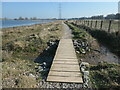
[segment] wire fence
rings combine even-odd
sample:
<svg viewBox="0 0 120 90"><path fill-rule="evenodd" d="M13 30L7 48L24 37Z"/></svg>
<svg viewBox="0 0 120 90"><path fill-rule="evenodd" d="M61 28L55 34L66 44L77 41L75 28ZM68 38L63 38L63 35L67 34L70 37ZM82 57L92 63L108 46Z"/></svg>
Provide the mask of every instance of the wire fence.
<svg viewBox="0 0 120 90"><path fill-rule="evenodd" d="M120 21L118 20L73 20L69 22L72 22L77 25L84 25L91 28L95 29L104 30L110 33L113 32L120 32Z"/></svg>

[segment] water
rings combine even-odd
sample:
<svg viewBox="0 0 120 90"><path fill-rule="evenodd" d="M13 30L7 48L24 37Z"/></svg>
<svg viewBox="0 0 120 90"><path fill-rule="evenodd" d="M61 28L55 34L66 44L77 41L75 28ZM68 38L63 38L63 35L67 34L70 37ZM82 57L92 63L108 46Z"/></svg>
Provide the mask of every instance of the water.
<svg viewBox="0 0 120 90"><path fill-rule="evenodd" d="M21 26L30 25L42 23L54 22L52 21L25 21L11 20L3 20L5 21L0 21L0 28L4 28L13 27ZM1 24L2 24L2 25L1 26Z"/></svg>

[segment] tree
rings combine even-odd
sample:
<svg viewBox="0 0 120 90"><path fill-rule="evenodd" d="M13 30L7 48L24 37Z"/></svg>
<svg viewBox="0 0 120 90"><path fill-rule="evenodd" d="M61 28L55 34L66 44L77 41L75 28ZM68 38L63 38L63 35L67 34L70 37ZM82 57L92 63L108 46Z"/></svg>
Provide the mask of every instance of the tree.
<svg viewBox="0 0 120 90"><path fill-rule="evenodd" d="M34 17L33 16L33 20L36 20L38 18Z"/></svg>
<svg viewBox="0 0 120 90"><path fill-rule="evenodd" d="M24 18L20 17L19 16L19 20L24 20Z"/></svg>
<svg viewBox="0 0 120 90"><path fill-rule="evenodd" d="M110 14L106 16L105 19L115 19L115 14Z"/></svg>
<svg viewBox="0 0 120 90"><path fill-rule="evenodd" d="M118 13L115 15L115 19L116 19L120 20L120 13Z"/></svg>
<svg viewBox="0 0 120 90"><path fill-rule="evenodd" d="M28 20L27 16L26 18L25 16L25 20Z"/></svg>

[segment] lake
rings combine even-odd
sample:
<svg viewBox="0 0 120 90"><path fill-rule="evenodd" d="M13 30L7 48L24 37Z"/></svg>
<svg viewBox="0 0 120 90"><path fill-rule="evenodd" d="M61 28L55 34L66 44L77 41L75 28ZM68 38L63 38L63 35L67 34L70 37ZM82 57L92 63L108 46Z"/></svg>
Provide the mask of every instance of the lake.
<svg viewBox="0 0 120 90"><path fill-rule="evenodd" d="M42 23L54 22L52 21L26 21L12 20L5 20L1 21L0 19L0 28L4 28L13 27L21 26L30 25Z"/></svg>

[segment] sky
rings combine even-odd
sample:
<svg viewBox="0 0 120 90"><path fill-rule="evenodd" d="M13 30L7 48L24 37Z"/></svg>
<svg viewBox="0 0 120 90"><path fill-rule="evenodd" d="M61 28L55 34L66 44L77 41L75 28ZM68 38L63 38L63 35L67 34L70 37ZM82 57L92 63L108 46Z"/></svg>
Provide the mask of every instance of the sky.
<svg viewBox="0 0 120 90"><path fill-rule="evenodd" d="M43 19L48 18L59 18L59 2L2 2L2 15L3 19L4 17L12 19L17 18L21 16L22 17L26 17L30 18L31 17L35 17ZM61 4L61 17L64 18L77 18L86 16L87 17L97 15L105 15L114 13L114 14L118 12L118 3L116 2L60 2Z"/></svg>

